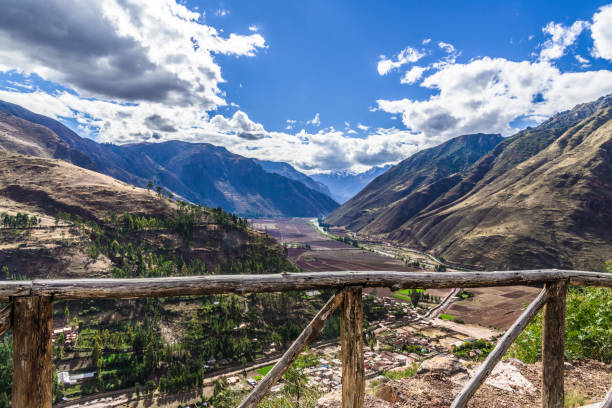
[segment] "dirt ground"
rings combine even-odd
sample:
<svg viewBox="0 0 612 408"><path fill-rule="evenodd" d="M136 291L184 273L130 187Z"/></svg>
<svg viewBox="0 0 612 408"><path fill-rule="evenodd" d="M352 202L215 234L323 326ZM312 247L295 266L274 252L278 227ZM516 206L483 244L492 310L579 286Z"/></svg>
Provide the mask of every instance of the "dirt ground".
<svg viewBox="0 0 612 408"><path fill-rule="evenodd" d="M541 289L532 287L522 286L510 286L506 287L474 288L467 289L474 294L474 297L462 300L457 300L448 307L444 313L454 316L468 324L477 324L487 327L493 327L498 329L505 330L511 326L513 322L517 319L528 304L537 296Z"/></svg>
<svg viewBox="0 0 612 408"><path fill-rule="evenodd" d="M372 390L375 395L367 396L365 408L405 408L409 407L430 408L445 408L451 405L455 397L460 391L467 378L457 382L451 381L448 376L438 373L428 373L409 378L382 383ZM604 397L612 381L612 366L591 360L580 360L566 366L565 377L566 407L573 408L601 401ZM468 405L469 408L529 408L541 406L540 378L541 374L541 364L527 365L513 359L510 364L514 365L527 380L535 386L531 391L511 389L502 389L486 383L478 390ZM325 408L335 407L339 400L339 396L330 394L321 399L318 407Z"/></svg>

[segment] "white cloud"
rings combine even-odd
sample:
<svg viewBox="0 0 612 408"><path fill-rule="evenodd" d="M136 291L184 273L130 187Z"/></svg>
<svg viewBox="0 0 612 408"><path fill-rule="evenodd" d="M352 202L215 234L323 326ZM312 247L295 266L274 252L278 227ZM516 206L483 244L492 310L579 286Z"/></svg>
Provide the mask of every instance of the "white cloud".
<svg viewBox="0 0 612 408"><path fill-rule="evenodd" d="M226 9L220 9L222 8L218 9L217 9L215 13L216 16L224 17L230 14L230 10Z"/></svg>
<svg viewBox="0 0 612 408"><path fill-rule="evenodd" d="M416 49L411 47L406 47L397 55L395 60L386 58L384 55L380 57L377 67L378 72L381 76L387 74L393 70L397 69L406 64L416 62L422 58L426 54Z"/></svg>
<svg viewBox="0 0 612 408"><path fill-rule="evenodd" d="M449 54L451 54L455 53L455 48L452 44L440 41L438 44L439 48L443 50Z"/></svg>
<svg viewBox="0 0 612 408"><path fill-rule="evenodd" d="M403 84L412 84L418 81L422 76L425 71L428 70L428 67L414 66L409 70L407 71L401 79L400 82Z"/></svg>
<svg viewBox="0 0 612 408"><path fill-rule="evenodd" d="M589 60L577 54L575 56L576 60L582 64L585 64L589 63Z"/></svg>
<svg viewBox="0 0 612 408"><path fill-rule="evenodd" d="M594 44L593 51L593 56L606 59L612 62L612 4L600 8L598 12L593 17L593 22L591 28L591 33Z"/></svg>
<svg viewBox="0 0 612 408"><path fill-rule="evenodd" d="M573 57L580 63L582 68L587 68L591 66L590 61L586 58L585 58L580 55L577 54Z"/></svg>
<svg viewBox="0 0 612 408"><path fill-rule="evenodd" d="M567 27L560 23L549 22L542 30L542 31L551 37L543 43L540 55L540 59L545 60L552 60L560 58L564 55L566 48L572 45L577 39L584 29L590 25L585 21L579 20L574 22L571 26Z"/></svg>
<svg viewBox="0 0 612 408"><path fill-rule="evenodd" d="M500 58L483 57L464 64L449 64L422 81L421 86L438 92L424 100L378 100L379 109L392 114L401 114L403 123L409 130L422 134L429 141L441 142L457 135L477 132L500 133L508 135L518 130L510 124L517 118L540 121L556 112L570 108L577 104L593 100L612 91L612 71L592 71L573 73L563 73L548 61L526 62L515 62Z"/></svg>
<svg viewBox="0 0 612 408"><path fill-rule="evenodd" d="M316 113L314 118L306 122L308 124L315 126L320 126L320 118L319 113Z"/></svg>
<svg viewBox="0 0 612 408"><path fill-rule="evenodd" d="M431 42L431 38L427 38L422 41L422 45L425 45Z"/></svg>
<svg viewBox="0 0 612 408"><path fill-rule="evenodd" d="M43 78L74 89L81 95L130 102L155 102L185 106L198 106L204 110L213 109L226 103L218 86L223 80L220 67L214 60L214 54L253 56L257 50L266 46L265 41L260 34L222 36L215 28L200 23L201 14L171 0L100 0L84 2L77 0L48 0L42 3L35 0L18 0L3 4L0 16L0 71L16 70L27 73L35 73Z"/></svg>
<svg viewBox="0 0 612 408"><path fill-rule="evenodd" d="M237 136L244 139L251 140L260 139L264 137L267 133L262 125L254 122L250 120L247 114L241 111L236 111L230 120L221 115L216 115L211 119L210 124L218 131L227 134Z"/></svg>
<svg viewBox="0 0 612 408"><path fill-rule="evenodd" d="M254 25L252 25L248 27L249 31L254 32L255 32L259 31L259 27Z"/></svg>
<svg viewBox="0 0 612 408"><path fill-rule="evenodd" d="M357 126L360 130L365 131L366 131L371 127L362 124L360 123L359 122Z"/></svg>

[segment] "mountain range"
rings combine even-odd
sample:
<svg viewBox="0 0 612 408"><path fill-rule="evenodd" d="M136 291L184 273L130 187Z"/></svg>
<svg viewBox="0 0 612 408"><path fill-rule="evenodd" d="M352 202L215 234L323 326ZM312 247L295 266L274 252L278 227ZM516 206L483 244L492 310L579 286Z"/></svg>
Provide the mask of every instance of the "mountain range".
<svg viewBox="0 0 612 408"><path fill-rule="evenodd" d="M261 164L254 160L231 153L225 148L203 143L190 143L178 141L171 141L160 143L141 143L125 145L100 144L90 139L81 137L60 122L10 103L0 101L0 148L8 151L37 157L61 159L83 168L99 172L142 188L152 182L184 199L212 207L221 206L226 210L245 215L300 216L320 216L330 212L339 205L327 193L324 187L305 176L301 178L297 175L285 176L291 170L270 170L271 164Z"/></svg>
<svg viewBox="0 0 612 408"><path fill-rule="evenodd" d="M339 203L343 203L353 197L367 185L371 181L378 176L386 172L392 165L385 166L378 166L361 173L342 172L320 173L311 174L310 178L317 182L321 183L328 187L331 192L331 197Z"/></svg>
<svg viewBox="0 0 612 408"><path fill-rule="evenodd" d="M475 268L513 269L543 267L602 269L602 264L612 256L612 96L608 95L593 102L579 105L571 110L557 114L535 128L528 128L504 140L496 135L466 135L408 158L374 180L353 198L334 211L327 219L330 224L345 226L361 233L385 238L430 251L452 263Z"/></svg>

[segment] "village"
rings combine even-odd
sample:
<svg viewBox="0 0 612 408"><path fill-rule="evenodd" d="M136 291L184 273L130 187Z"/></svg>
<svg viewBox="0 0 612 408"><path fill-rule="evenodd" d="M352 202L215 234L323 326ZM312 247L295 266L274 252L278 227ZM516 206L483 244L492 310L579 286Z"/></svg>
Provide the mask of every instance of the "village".
<svg viewBox="0 0 612 408"><path fill-rule="evenodd" d="M415 308L405 301L392 297L377 297L364 293L364 300L378 305L391 312L381 319L368 322L368 329L364 332L373 334L373 338L366 337L364 344L365 381L385 381L389 378L398 378L414 374L424 361L431 360L438 356L451 355L455 349L467 349L468 353L461 353L462 357L468 361L481 361L486 355L487 351L482 349L482 345L493 345L502 332L498 330L452 322L438 317L439 311L427 317L428 308ZM316 362L313 366L304 368L304 374L308 377L307 385L323 395L341 389L342 375L342 366L340 345L336 343L321 345L314 344L309 353L316 355ZM248 391L256 386L272 365L227 377L228 384L237 392ZM272 394L281 392L284 384L280 383L270 388Z"/></svg>
<svg viewBox="0 0 612 408"><path fill-rule="evenodd" d="M463 345L478 344L478 340L494 343L502 332L492 329L454 322L439 318L441 310L430 313L437 304L422 302L417 308L411 304L408 297L398 293L388 295L363 293L363 300L367 307L379 310L380 319L365 322L364 361L366 382L375 382L413 374L422 363L435 357L451 354L455 348ZM342 367L339 341L314 343L308 353L316 357L315 362L302 370L307 379L307 385L322 395L341 389ZM215 379L224 378L231 389L238 393L248 392L257 385L277 360L278 352L276 344L271 344L264 354L270 358L269 364L263 364L208 378L204 384L205 395L210 390ZM57 381L66 385L73 385L91 380L97 375L96 371L82 372L57 371ZM54 329L53 335L54 344L58 342L75 345L77 340L77 329L67 326ZM485 356L478 347L465 356L469 359L478 360ZM270 391L273 394L282 392L283 385L282 381L272 387ZM446 297L452 297L456 294L452 290ZM439 300L439 297L431 296L432 302ZM109 404L119 400L107 399Z"/></svg>

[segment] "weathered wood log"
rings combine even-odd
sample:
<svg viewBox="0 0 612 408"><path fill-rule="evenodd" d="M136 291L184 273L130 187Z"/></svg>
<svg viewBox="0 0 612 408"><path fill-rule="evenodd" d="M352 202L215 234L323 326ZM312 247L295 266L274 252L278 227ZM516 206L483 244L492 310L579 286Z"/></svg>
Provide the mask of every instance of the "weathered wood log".
<svg viewBox="0 0 612 408"><path fill-rule="evenodd" d="M556 408L564 406L564 352L566 297L568 285L568 281L560 281L550 285L551 295L547 303L544 307L542 329L542 408Z"/></svg>
<svg viewBox="0 0 612 408"><path fill-rule="evenodd" d="M265 395L274 384L278 381L308 344L318 336L324 327L327 320L343 301L344 297L344 292L340 291L333 296L324 306L312 320L274 366L244 400L239 406L239 408L256 408Z"/></svg>
<svg viewBox="0 0 612 408"><path fill-rule="evenodd" d="M600 408L612 408L612 386L609 391L607 393L602 403L601 404Z"/></svg>
<svg viewBox="0 0 612 408"><path fill-rule="evenodd" d="M29 296L31 293L32 281L25 280L21 281L0 281L0 302L5 303L10 302L11 297L18 296Z"/></svg>
<svg viewBox="0 0 612 408"><path fill-rule="evenodd" d="M361 287L348 287L343 290L344 294L344 299L341 311L340 327L341 337L342 365L342 408L363 408L365 399L365 381L363 345L363 315L362 292Z"/></svg>
<svg viewBox="0 0 612 408"><path fill-rule="evenodd" d="M511 345L549 299L551 295L551 288L543 289L533 302L526 308L518 319L513 324L499 341L494 349L488 356L479 369L477 373L473 376L453 402L450 408L462 408L466 407L468 402L477 390L481 386L497 364L505 354Z"/></svg>
<svg viewBox="0 0 612 408"><path fill-rule="evenodd" d="M600 286L612 286L612 275L589 272L546 270L526 271L458 272L389 272L385 271L359 272L321 272L251 275L222 275L187 277L126 279L81 279L59 280L36 280L31 283L31 295L53 295L55 299L123 298L201 295L223 293L249 293L300 290L311 290L331 288L340 289L346 286L379 287L388 287L395 290L407 288L438 288L502 286L551 283L561 279L571 279L577 283L586 282Z"/></svg>
<svg viewBox="0 0 612 408"><path fill-rule="evenodd" d="M228 275L158 278L120 279L76 279L20 281L0 281L0 302L8 302L12 296L53 296L59 300L99 298L124 298L186 296L225 293L239 293L275 292L295 290L340 289L347 286L378 287L386 287L396 290L410 288L439 288L504 286L551 283L560 280L569 280L573 285L612 287L612 274L576 271L549 270L471 272L395 272L385 271L292 273L256 275Z"/></svg>
<svg viewBox="0 0 612 408"><path fill-rule="evenodd" d="M19 297L14 299L13 321L14 355L12 402L12 408L51 408L52 402L52 297L35 297Z"/></svg>
<svg viewBox="0 0 612 408"><path fill-rule="evenodd" d="M573 270L565 270L561 272L566 273L569 280L570 285L578 286L582 286L605 287L612 288L612 274L608 273L594 272L581 271Z"/></svg>
<svg viewBox="0 0 612 408"><path fill-rule="evenodd" d="M12 327L12 304L9 304L1 310L0 311L0 336L1 336Z"/></svg>

